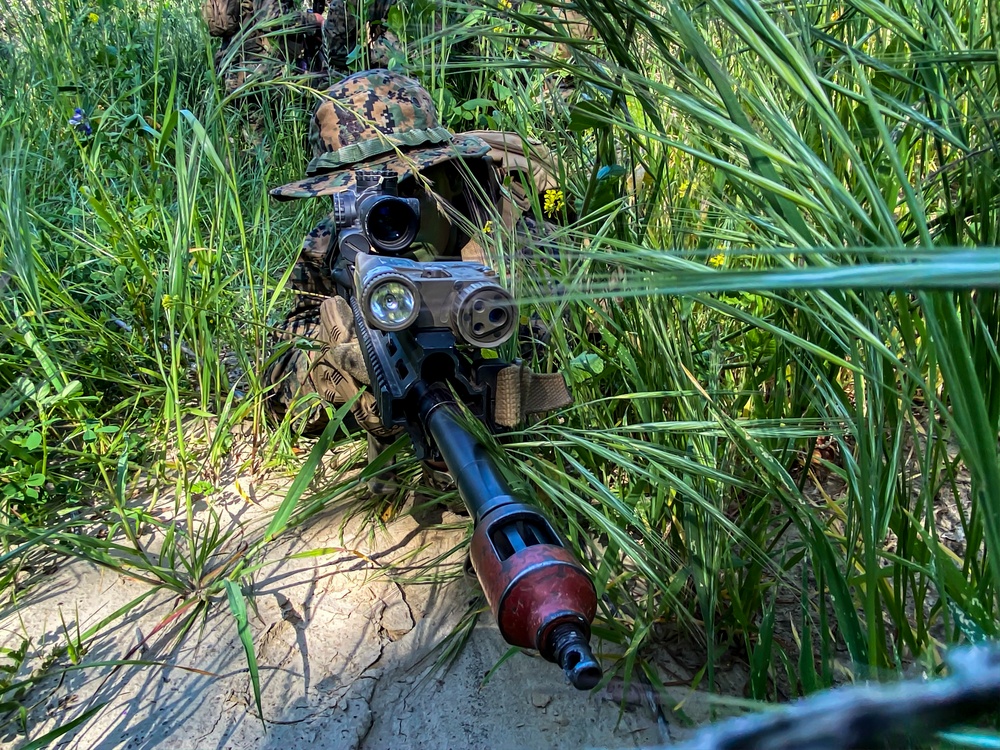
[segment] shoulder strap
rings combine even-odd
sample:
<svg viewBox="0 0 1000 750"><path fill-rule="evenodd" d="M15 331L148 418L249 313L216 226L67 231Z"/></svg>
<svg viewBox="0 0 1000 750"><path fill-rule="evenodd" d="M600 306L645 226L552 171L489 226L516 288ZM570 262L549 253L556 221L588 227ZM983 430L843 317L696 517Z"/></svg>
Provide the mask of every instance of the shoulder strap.
<svg viewBox="0 0 1000 750"><path fill-rule="evenodd" d="M520 173L523 178L530 179L539 193L558 187L557 170L548 149L540 141L532 140L526 141L516 132L486 131L470 131L468 135L474 135L487 143L490 147L489 155L497 166L508 174Z"/></svg>

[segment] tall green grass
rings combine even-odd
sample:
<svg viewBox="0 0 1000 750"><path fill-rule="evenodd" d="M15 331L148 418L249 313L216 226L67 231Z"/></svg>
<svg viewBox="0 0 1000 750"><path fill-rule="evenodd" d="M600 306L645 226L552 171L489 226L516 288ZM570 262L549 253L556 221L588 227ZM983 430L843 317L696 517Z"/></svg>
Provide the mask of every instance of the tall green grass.
<svg viewBox="0 0 1000 750"><path fill-rule="evenodd" d="M703 666L690 681L712 687L724 655L746 664L750 696L771 699L811 692L850 675L875 676L913 662L935 665L942 645L996 636L1000 574L1000 354L999 246L997 18L989 3L869 2L772 5L752 2L575 3L592 24L595 38L574 38L559 19L563 5L542 0L515 7L450 5L443 30L438 9L416 5L389 18L403 39L407 69L430 88L449 126L510 129L541 138L556 153L571 217L558 232L564 293L555 299L524 270L514 282L536 300L553 333L545 365L569 373L577 404L503 439L512 480L549 509L596 576L603 603L598 633L624 648L614 671L663 683L650 647L682 631ZM106 525L134 571L182 593L221 591L248 570L232 561L218 577L228 541L195 521L191 487L216 480L238 421L252 424L248 472L288 464L295 439L287 424L273 430L263 422L260 374L271 354L267 333L282 317L287 266L323 208L315 202L271 203L265 189L301 175L309 111L316 97L305 80L254 82L227 99L212 75L210 45L193 2L56 2L19 5L7 26L9 63L0 67L0 251L5 289L0 308L0 451L4 459L0 531L5 552L50 543L110 564L109 550L93 543L92 524ZM176 488L180 521L165 530L177 552L153 561L133 540L135 523L150 522L130 496L137 471ZM300 481L264 541L350 484L306 498ZM938 517L949 506L959 516L962 548L940 536ZM77 106L90 115L91 136L67 125ZM208 427L207 445L189 443L192 420Z"/></svg>
<svg viewBox="0 0 1000 750"><path fill-rule="evenodd" d="M750 666L749 690L755 697L778 697L829 685L838 668L871 675L914 660L934 662L946 642L995 636L997 619L998 365L996 134L995 28L985 6L869 3L770 6L754 3L584 3L574 5L592 22L598 42L569 38L564 27L524 8L514 18L534 39L527 54L574 77L570 108L557 101L540 118L523 87L504 111L507 121L542 136L548 128L578 198L578 258L591 279L551 311L553 320L569 305L578 328L587 317L601 330L589 353L600 366L576 391L589 397L561 423L550 421L525 432L521 458L547 446L553 453L530 477L575 524L601 530L600 570L611 601L635 618L610 620L632 659L663 622L677 621L705 643L708 680L719 656L735 649ZM958 557L938 536L936 518L945 505L958 506L966 553ZM506 86L524 85L503 51L492 63ZM812 458L817 440L834 441L837 461ZM574 58L561 64L549 55L553 43L571 46ZM967 471L973 489L965 497L956 478ZM591 295L604 292L614 302L595 306Z"/></svg>

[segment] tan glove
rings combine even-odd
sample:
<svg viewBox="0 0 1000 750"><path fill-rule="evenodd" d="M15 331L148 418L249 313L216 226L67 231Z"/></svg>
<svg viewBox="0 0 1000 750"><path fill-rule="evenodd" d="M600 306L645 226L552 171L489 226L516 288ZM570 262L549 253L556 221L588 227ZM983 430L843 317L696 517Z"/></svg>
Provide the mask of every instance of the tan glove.
<svg viewBox="0 0 1000 750"><path fill-rule="evenodd" d="M314 365L311 374L317 393L328 402L339 405L349 402L370 382L363 355L356 335L353 314L348 302L343 297L333 296L325 299L321 304L319 337L323 343L323 348ZM351 410L360 426L377 437L391 437L399 430L385 430L377 414L375 397L366 389L354 404Z"/></svg>

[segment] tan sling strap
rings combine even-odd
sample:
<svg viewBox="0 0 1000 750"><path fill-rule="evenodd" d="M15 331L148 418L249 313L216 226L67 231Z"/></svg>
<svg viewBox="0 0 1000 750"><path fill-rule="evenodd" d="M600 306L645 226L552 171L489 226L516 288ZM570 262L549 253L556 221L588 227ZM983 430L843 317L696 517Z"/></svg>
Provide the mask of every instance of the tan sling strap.
<svg viewBox="0 0 1000 750"><path fill-rule="evenodd" d="M500 371L497 376L494 420L500 426L513 427L521 423L527 415L549 411L567 406L574 403L562 373L539 374L520 364L514 364Z"/></svg>

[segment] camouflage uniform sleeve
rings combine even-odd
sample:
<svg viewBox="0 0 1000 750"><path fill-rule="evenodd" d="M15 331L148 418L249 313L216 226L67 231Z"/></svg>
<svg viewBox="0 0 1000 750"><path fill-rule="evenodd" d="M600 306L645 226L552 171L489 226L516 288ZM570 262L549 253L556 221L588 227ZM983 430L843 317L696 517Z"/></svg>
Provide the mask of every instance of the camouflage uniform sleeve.
<svg viewBox="0 0 1000 750"><path fill-rule="evenodd" d="M335 287L327 263L327 256L334 233L334 224L333 217L329 215L305 236L303 245L290 277L290 287L295 293L295 301L290 317L294 317L312 312L318 309L323 299L335 294Z"/></svg>
<svg viewBox="0 0 1000 750"><path fill-rule="evenodd" d="M235 0L203 0L202 7L202 16L209 29L210 36L220 37L227 41L234 35L239 32L241 22L239 1Z"/></svg>

